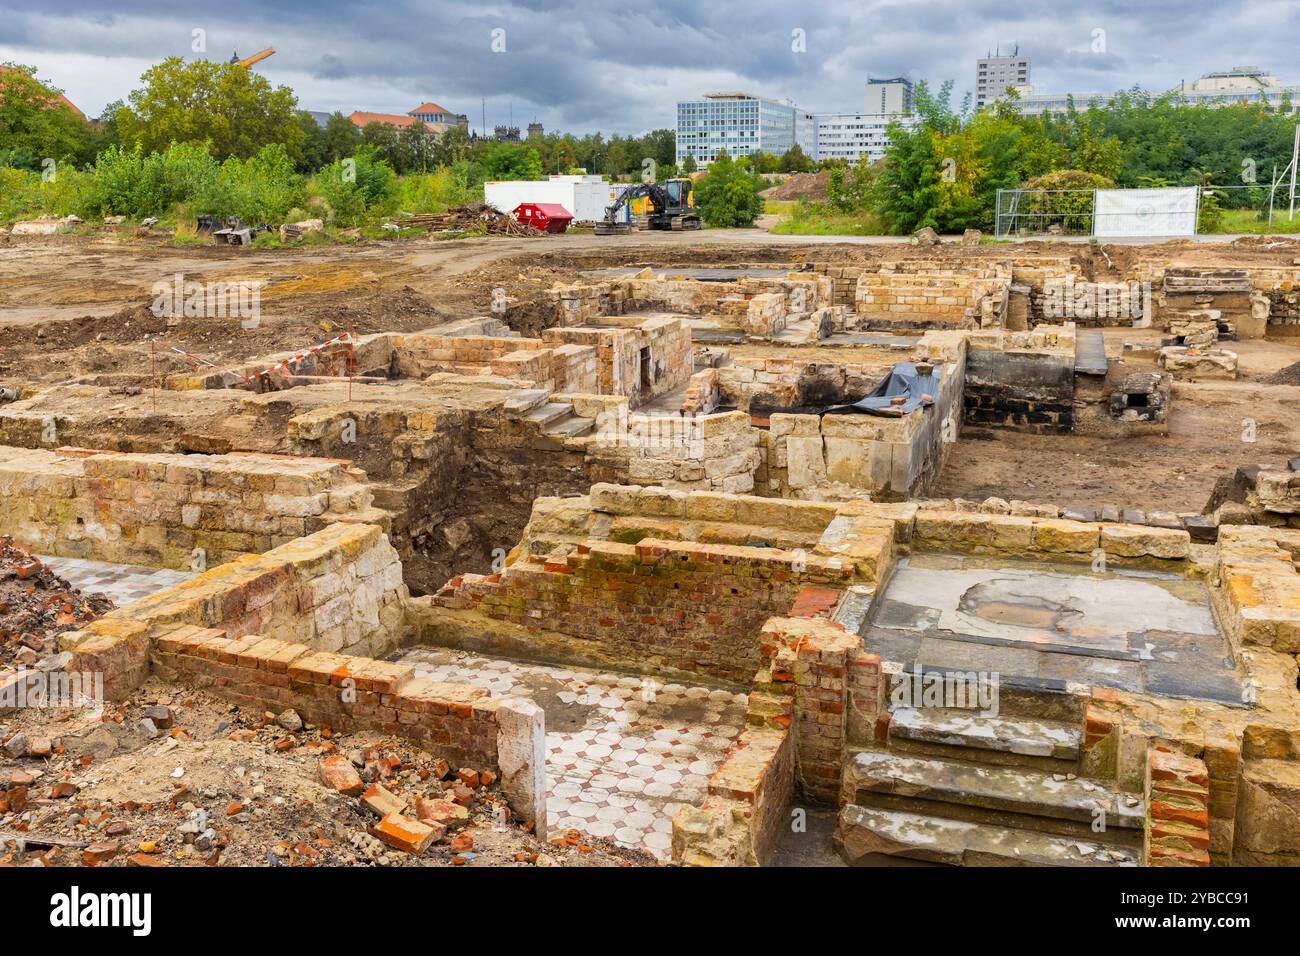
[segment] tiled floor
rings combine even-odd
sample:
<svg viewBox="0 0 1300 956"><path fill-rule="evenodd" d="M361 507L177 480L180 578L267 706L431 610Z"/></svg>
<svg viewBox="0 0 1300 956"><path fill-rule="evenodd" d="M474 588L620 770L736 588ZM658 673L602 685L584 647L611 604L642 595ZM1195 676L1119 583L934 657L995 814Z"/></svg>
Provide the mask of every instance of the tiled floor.
<svg viewBox="0 0 1300 956"><path fill-rule="evenodd" d="M194 577L192 572L114 564L82 559L39 556L41 561L57 574L85 593L105 593L119 608L140 599Z"/></svg>
<svg viewBox="0 0 1300 956"><path fill-rule="evenodd" d="M464 683L490 690L495 695L529 697L546 711L549 826L554 833L570 828L645 850L664 860L670 855L672 817L683 803L702 804L709 779L744 726L745 694L582 669L523 664L438 648L418 648L402 657L405 662L420 664L420 673L432 679Z"/></svg>

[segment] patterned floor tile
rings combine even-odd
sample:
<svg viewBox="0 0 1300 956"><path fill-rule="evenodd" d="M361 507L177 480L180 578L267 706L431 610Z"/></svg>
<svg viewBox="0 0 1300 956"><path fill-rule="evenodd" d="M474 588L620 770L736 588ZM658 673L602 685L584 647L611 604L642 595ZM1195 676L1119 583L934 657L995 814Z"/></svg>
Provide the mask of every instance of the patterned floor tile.
<svg viewBox="0 0 1300 956"><path fill-rule="evenodd" d="M192 572L108 563L83 559L39 556L41 561L55 573L86 594L102 593L108 596L119 608L194 577Z"/></svg>
<svg viewBox="0 0 1300 956"><path fill-rule="evenodd" d="M708 780L743 727L747 699L745 694L589 670L516 663L458 651L420 647L403 656L403 662L417 664L420 675L485 688L499 695L531 698L547 711L548 814L552 831L573 829L647 851L665 861L671 854L671 819L682 805L703 803Z"/></svg>

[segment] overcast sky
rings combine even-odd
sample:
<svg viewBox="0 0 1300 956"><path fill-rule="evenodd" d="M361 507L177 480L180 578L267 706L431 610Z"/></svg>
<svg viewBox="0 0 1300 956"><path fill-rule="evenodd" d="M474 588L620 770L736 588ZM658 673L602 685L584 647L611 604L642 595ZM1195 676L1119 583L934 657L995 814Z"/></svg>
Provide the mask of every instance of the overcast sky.
<svg viewBox="0 0 1300 956"><path fill-rule="evenodd" d="M1245 64L1263 66L1288 83L1300 83L1300 0L1093 0L1084 4L1058 0L818 0L814 3L785 0L642 0L628 4L595 0L518 0L498 3L308 0L224 0L218 3L0 0L0 60L32 65L91 117L135 88L144 69L169 55L223 60L273 46L277 54L255 68L273 83L293 87L304 109L403 113L429 100L480 125L485 98L488 125L541 121L549 131L633 133L675 125L674 102L710 91L739 89L796 103L816 113L860 110L866 77L904 75L914 80L955 80L958 95L973 88L976 58L999 46L1031 57L1033 87L1044 92L1110 91L1135 85L1159 91L1209 71ZM193 52L195 30L205 31L206 52Z"/></svg>

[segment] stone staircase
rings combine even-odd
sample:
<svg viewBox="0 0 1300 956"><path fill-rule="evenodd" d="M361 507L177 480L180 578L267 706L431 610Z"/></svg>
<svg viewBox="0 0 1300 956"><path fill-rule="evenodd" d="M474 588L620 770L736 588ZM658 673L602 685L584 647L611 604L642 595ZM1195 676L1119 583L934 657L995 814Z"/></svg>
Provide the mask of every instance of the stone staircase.
<svg viewBox="0 0 1300 956"><path fill-rule="evenodd" d="M836 844L847 861L861 865L945 864L949 865L1136 866L1140 863L1145 811L1140 795L1119 792L1112 783L1079 776L1083 721L1073 698L1059 693L1003 691L996 718L970 710L931 708L892 708L886 750L860 750L846 763Z"/></svg>
<svg viewBox="0 0 1300 956"><path fill-rule="evenodd" d="M595 419L578 416L569 402L553 401L550 390L544 388L522 390L514 395L506 403L507 412L537 426L541 433L560 441L590 434L595 426Z"/></svg>

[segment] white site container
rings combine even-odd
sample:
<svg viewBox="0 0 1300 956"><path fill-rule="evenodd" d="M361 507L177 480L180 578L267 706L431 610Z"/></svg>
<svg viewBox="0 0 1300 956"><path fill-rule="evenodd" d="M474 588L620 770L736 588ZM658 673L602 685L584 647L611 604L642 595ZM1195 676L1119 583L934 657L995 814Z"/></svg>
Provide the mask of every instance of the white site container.
<svg viewBox="0 0 1300 956"><path fill-rule="evenodd" d="M558 203L573 215L575 222L591 223L604 218L606 208L614 201L622 187L608 182L602 177L593 175L553 175L546 181L493 181L484 183L484 201L501 212L511 213L522 203ZM617 218L626 222L629 214L625 206Z"/></svg>

